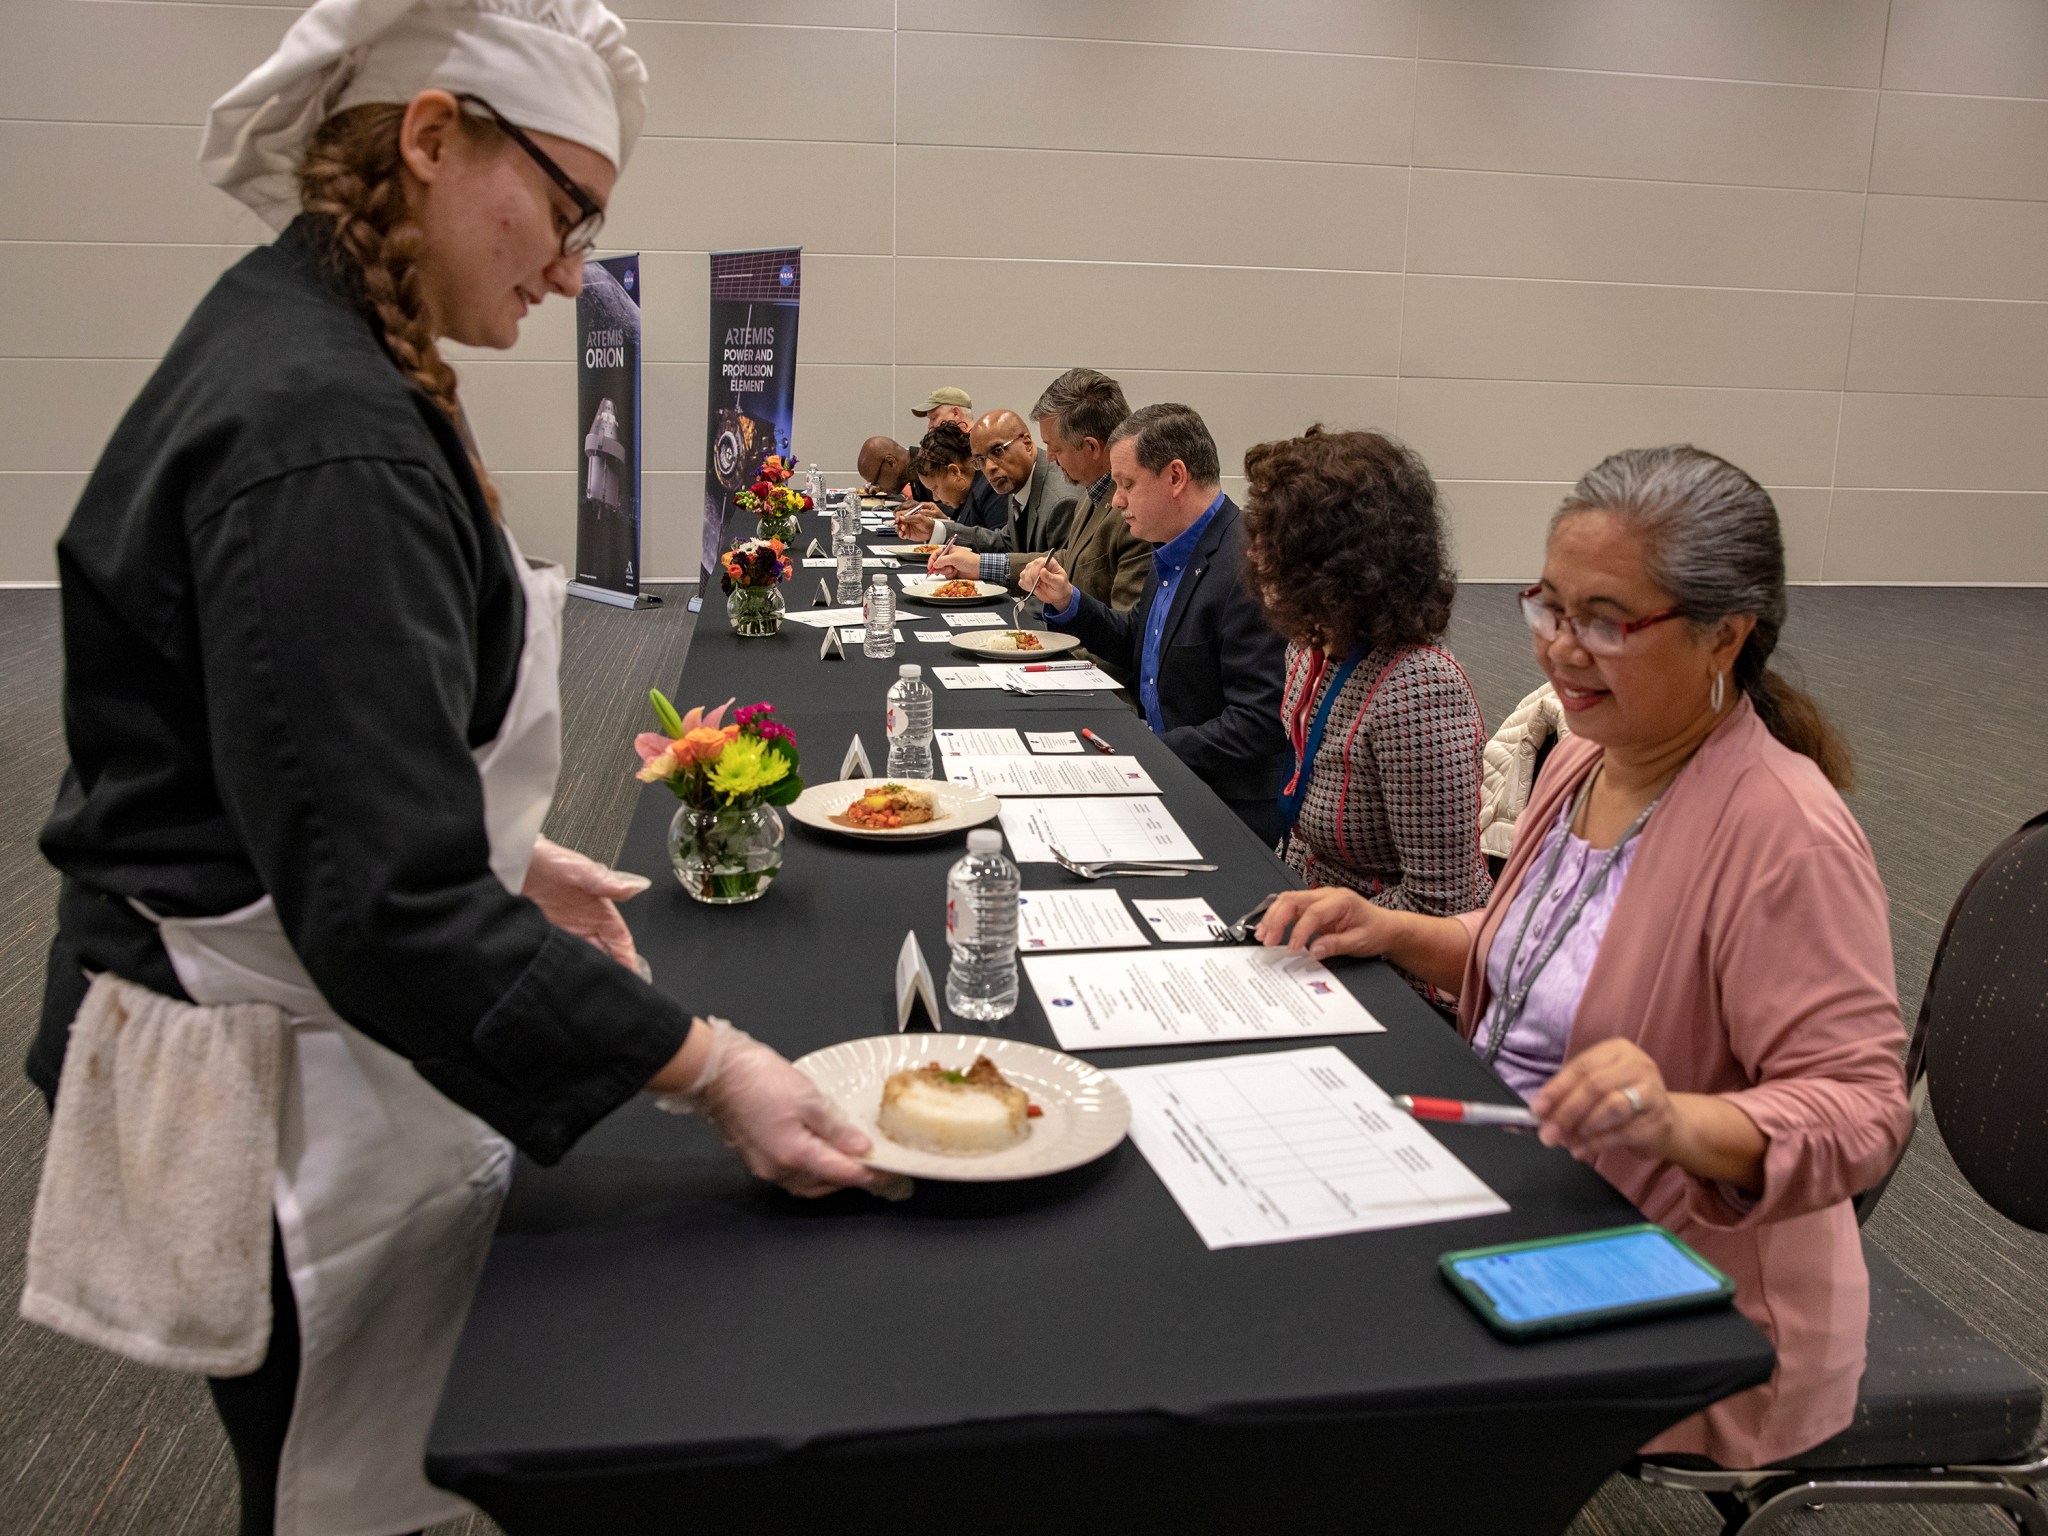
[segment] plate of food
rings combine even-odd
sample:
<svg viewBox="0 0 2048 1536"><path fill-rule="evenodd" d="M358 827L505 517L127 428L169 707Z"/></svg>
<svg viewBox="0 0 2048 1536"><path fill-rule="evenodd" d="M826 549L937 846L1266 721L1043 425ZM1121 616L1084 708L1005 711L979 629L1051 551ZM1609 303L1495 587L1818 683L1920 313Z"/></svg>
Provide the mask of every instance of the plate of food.
<svg viewBox="0 0 2048 1536"><path fill-rule="evenodd" d="M985 630L959 632L949 637L954 648L973 655L1005 659L1051 657L1080 646L1079 637L1047 631L1023 629Z"/></svg>
<svg viewBox="0 0 2048 1536"><path fill-rule="evenodd" d="M814 829L862 838L908 840L945 836L994 820L1000 809L995 796L972 786L931 780L867 778L820 783L807 787L787 809L793 819Z"/></svg>
<svg viewBox="0 0 2048 1536"><path fill-rule="evenodd" d="M888 556L906 564L925 565L931 555L939 552L948 546L928 543L916 545L896 544L878 544L871 546L871 552L877 555Z"/></svg>
<svg viewBox="0 0 2048 1536"><path fill-rule="evenodd" d="M1108 1074L1070 1055L1016 1040L951 1033L918 1033L857 1039L812 1052L795 1063L874 1143L864 1162L889 1172L942 1181L991 1182L1037 1177L1081 1166L1116 1148L1129 1132L1128 1098Z"/></svg>
<svg viewBox="0 0 2048 1536"><path fill-rule="evenodd" d="M989 602L1005 597L1007 589L1000 584L964 579L929 578L904 582L904 595L914 600L936 606L965 606Z"/></svg>

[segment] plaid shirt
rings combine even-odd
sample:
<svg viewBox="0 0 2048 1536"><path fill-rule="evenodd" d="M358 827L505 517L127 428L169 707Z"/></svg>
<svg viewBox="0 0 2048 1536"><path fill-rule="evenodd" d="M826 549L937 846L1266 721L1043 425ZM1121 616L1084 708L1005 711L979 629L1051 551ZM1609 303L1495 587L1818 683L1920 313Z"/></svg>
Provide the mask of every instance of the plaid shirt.
<svg viewBox="0 0 2048 1536"><path fill-rule="evenodd" d="M979 555L980 577L985 582L1001 585L1008 583L1007 552L983 552ZM1113 489L1113 475L1107 473L1087 487L1085 495L1089 503L1107 499Z"/></svg>

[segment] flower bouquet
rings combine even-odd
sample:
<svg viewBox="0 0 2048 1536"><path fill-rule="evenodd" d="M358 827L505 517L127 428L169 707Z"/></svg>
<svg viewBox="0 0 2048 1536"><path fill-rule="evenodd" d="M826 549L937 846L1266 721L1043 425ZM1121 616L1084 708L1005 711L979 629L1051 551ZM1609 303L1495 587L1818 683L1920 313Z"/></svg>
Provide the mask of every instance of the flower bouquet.
<svg viewBox="0 0 2048 1536"><path fill-rule="evenodd" d="M778 585L792 577L794 568L781 539L755 538L742 541L721 556L721 588L728 596L727 611L732 630L742 637L768 636L779 632L785 607Z"/></svg>
<svg viewBox="0 0 2048 1536"><path fill-rule="evenodd" d="M760 519L760 537L779 539L786 543L793 542L801 533L800 514L814 509L810 496L789 487L796 461L785 462L778 454L766 458L753 483L735 496L735 505Z"/></svg>
<svg viewBox="0 0 2048 1536"><path fill-rule="evenodd" d="M638 734L634 744L643 764L636 776L644 782L664 782L681 803L669 831L669 852L678 881L691 896L710 905L747 903L764 894L781 867L784 830L775 807L791 803L803 789L794 732L773 718L773 705L763 702L738 709L729 724L723 721L731 700L707 713L701 706L680 715L659 690L649 692L662 731Z"/></svg>

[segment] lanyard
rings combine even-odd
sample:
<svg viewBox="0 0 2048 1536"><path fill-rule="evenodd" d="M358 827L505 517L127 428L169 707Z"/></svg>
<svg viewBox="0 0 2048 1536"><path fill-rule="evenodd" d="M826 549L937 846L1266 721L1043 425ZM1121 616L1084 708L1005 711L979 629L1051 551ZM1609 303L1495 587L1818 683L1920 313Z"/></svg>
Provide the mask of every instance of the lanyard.
<svg viewBox="0 0 2048 1536"><path fill-rule="evenodd" d="M1603 888L1623 851L1643 827L1661 799L1661 794L1646 807L1606 854L1591 880L1583 885L1556 932L1535 957L1519 986L1515 985L1515 967L1534 916L1552 884L1570 836L1570 828L1589 799L1596 773L1588 778L1569 807L1558 840L1526 907L1503 972L1504 990L1495 998L1483 1058L1489 1066L1497 1061L1507 1034L1526 1009L1533 986L1595 895Z"/></svg>
<svg viewBox="0 0 2048 1536"><path fill-rule="evenodd" d="M1315 713L1304 742L1295 745L1295 765L1293 774L1279 797L1282 839L1289 837L1298 819L1307 791L1316 755L1335 701L1353 672L1364 658L1366 651L1362 648L1353 652L1330 678L1326 691Z"/></svg>

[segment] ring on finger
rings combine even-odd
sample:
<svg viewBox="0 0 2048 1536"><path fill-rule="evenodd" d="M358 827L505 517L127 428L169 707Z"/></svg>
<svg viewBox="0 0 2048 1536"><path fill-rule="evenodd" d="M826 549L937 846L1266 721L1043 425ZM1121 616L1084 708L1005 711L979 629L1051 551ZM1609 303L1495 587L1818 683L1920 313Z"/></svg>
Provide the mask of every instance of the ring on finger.
<svg viewBox="0 0 2048 1536"><path fill-rule="evenodd" d="M1639 1090L1635 1086L1631 1085L1622 1089L1622 1094L1628 1104L1633 1115L1640 1115L1645 1112L1646 1106Z"/></svg>

